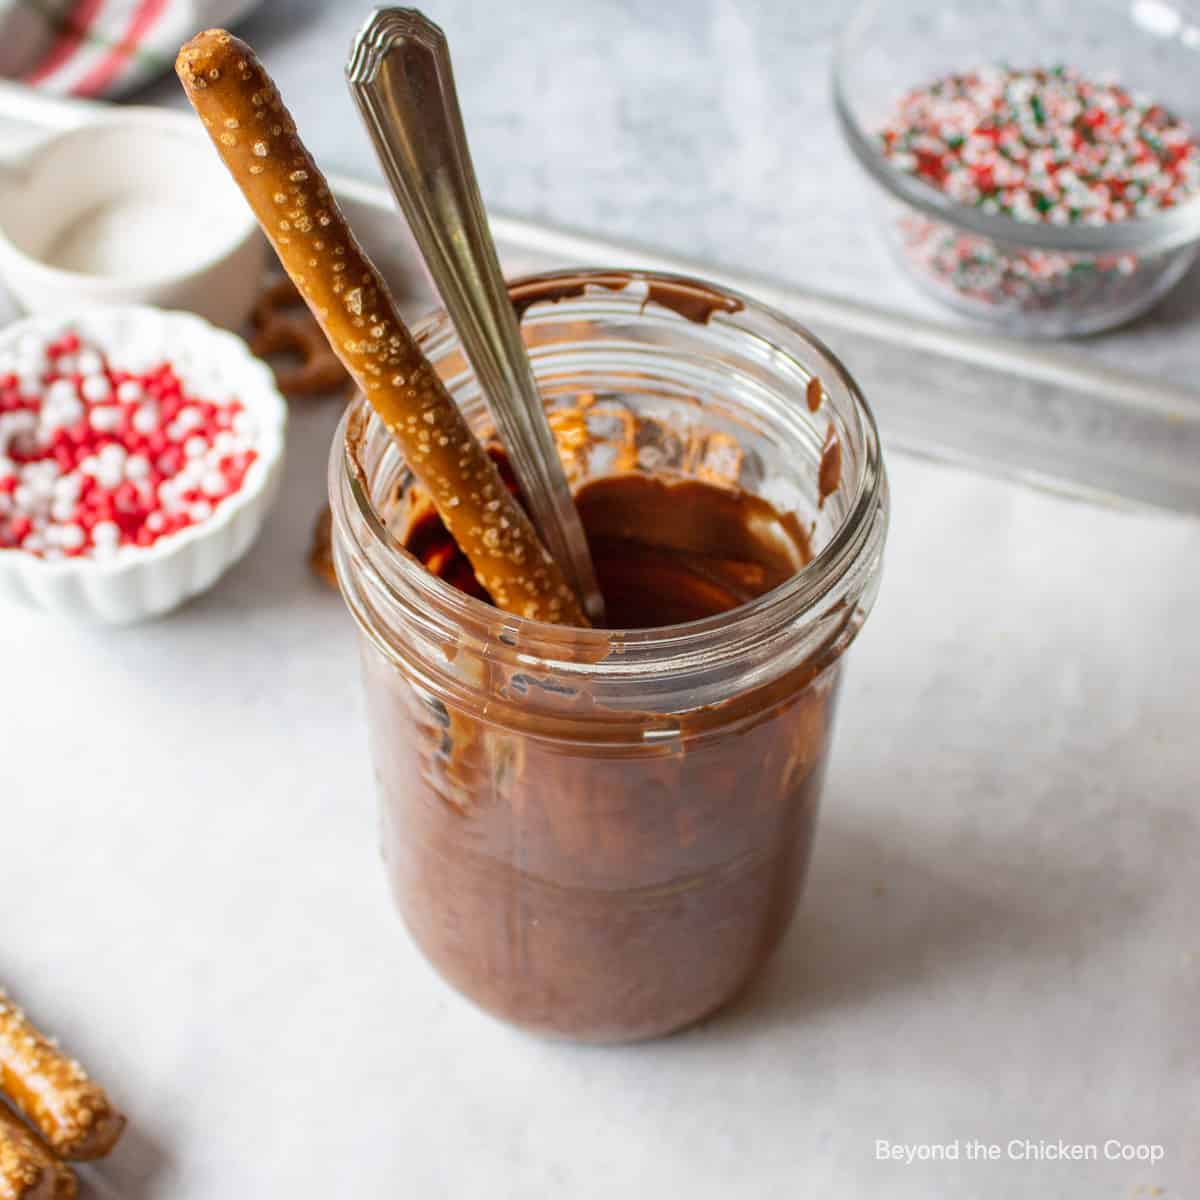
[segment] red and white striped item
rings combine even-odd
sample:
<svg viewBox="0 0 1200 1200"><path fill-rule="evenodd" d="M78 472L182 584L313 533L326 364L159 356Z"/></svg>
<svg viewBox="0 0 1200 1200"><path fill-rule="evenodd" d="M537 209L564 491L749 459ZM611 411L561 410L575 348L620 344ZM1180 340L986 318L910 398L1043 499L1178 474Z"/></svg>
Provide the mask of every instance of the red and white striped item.
<svg viewBox="0 0 1200 1200"><path fill-rule="evenodd" d="M60 95L84 97L109 97L124 94L169 69L181 44L201 29L233 24L257 4L257 0L0 0L0 76Z"/></svg>

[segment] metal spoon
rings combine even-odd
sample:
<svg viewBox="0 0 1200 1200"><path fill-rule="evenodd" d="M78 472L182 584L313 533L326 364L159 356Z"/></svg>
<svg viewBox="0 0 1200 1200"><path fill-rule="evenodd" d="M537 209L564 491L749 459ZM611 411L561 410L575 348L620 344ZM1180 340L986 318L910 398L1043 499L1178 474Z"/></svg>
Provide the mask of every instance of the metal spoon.
<svg viewBox="0 0 1200 1200"><path fill-rule="evenodd" d="M574 586L592 623L603 625L603 605L583 527L575 507L498 262L467 145L445 37L442 30L414 9L383 8L375 10L355 39L346 68L347 81L372 138L382 166L412 231L478 380L539 534Z"/></svg>

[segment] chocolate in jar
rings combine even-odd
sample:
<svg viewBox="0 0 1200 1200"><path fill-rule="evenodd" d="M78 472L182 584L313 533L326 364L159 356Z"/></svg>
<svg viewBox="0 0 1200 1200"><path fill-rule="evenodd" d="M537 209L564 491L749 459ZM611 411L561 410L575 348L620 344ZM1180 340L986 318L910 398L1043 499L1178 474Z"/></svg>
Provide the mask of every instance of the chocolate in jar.
<svg viewBox="0 0 1200 1200"><path fill-rule="evenodd" d="M517 620L495 610L425 497L412 485L398 487L385 514L390 528L424 570L474 598L475 634L452 628L467 618L440 590L391 611L363 590L344 534L338 576L368 638L363 652L371 746L381 800L383 849L390 886L409 933L440 975L487 1012L539 1034L599 1042L638 1040L682 1028L727 1003L761 970L789 927L809 863L844 650L861 624L869 599L831 589L816 614L788 610L790 585L811 565L813 520L837 503L839 481L831 477L826 413L812 429L809 511L802 515L746 488L746 445L701 413L680 426L671 455L647 454L648 430L659 425L633 397L560 396L550 416L591 549L611 631L554 631L553 654ZM587 429L610 427L599 470ZM660 637L672 647L669 667L658 669L653 644ZM749 636L770 626L770 642Z"/></svg>
<svg viewBox="0 0 1200 1200"><path fill-rule="evenodd" d="M384 798L384 845L392 889L413 935L444 976L483 1007L520 1026L587 1040L637 1039L680 1027L718 1006L765 962L788 926L809 859L837 676L811 661L784 679L689 714L669 741L654 745L655 714L625 712L595 724L592 743L564 750L531 720L500 732L482 715L426 702L416 693L369 687L373 734ZM782 583L809 560L808 538L796 518L735 487L661 474L627 473L590 480L575 492L612 629L651 629L726 614ZM431 506L418 495L409 518L405 546L430 569L471 594L488 599Z"/></svg>

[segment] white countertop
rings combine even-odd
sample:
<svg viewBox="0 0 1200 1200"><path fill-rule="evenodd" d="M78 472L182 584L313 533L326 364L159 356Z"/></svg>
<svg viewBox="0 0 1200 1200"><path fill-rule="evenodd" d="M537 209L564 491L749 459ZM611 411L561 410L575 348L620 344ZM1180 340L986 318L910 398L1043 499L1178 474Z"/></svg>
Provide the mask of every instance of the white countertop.
<svg viewBox="0 0 1200 1200"><path fill-rule="evenodd" d="M86 1170L87 1195L124 1200L260 1197L435 1197L790 1196L1079 1200L1200 1194L1195 1084L1200 1075L1200 752L1195 734L1200 664L1200 521L1162 513L1098 508L916 459L892 456L893 522L881 600L852 653L810 885L796 924L766 978L731 1010L680 1036L641 1047L598 1049L543 1043L504 1029L450 993L407 941L384 888L351 620L305 563L335 409L303 402L294 406L284 491L257 547L215 590L168 619L127 631L76 630L12 609L0 614L7 686L0 774L8 846L0 873L0 979L107 1083L132 1120L114 1159ZM450 0L428 6L449 30L489 201L727 261L916 310L919 304L871 241L853 236L861 199L851 164L836 154L813 176L830 142L823 59L828 20L802 5L699 3L553 5L537 0L508 11L521 36L500 50L491 5ZM279 1L248 27L297 22L266 45L305 130L332 167L365 175L370 152L340 88L340 57L362 7ZM1196 344L1176 332L1198 299L1186 292L1139 329L1088 344L1115 361L1133 343L1185 382ZM1097 1162L1019 1162L1010 1140L1096 1146ZM959 1147L959 1160L908 1164L877 1159L876 1141ZM1158 1164L1104 1161L1108 1140L1163 1147ZM967 1160L970 1139L998 1145L998 1161ZM794 196L803 219L780 220L781 196ZM736 69L713 73L717 45ZM570 53L548 66L550 38Z"/></svg>
<svg viewBox="0 0 1200 1200"><path fill-rule="evenodd" d="M543 1043L505 1029L458 999L426 967L390 909L378 856L352 624L337 597L311 577L303 559L333 411L298 408L283 496L256 550L210 594L157 624L116 633L75 630L14 611L3 613L8 700L0 781L7 820L0 969L14 991L102 1077L132 1117L116 1157L87 1172L96 1195L123 1198L462 1196L598 1198L625 1195L889 1197L893 1200L1135 1197L1138 1185L1186 1200L1200 1188L1200 1146L1195 1135L1200 959L1195 680L1200 676L1200 522L1100 509L903 457L891 461L895 513L881 600L852 654L807 900L772 970L741 1003L702 1027L645 1047L593 1049ZM1162 1145L1161 1163L876 1162L878 1138L896 1142L1121 1141Z"/></svg>

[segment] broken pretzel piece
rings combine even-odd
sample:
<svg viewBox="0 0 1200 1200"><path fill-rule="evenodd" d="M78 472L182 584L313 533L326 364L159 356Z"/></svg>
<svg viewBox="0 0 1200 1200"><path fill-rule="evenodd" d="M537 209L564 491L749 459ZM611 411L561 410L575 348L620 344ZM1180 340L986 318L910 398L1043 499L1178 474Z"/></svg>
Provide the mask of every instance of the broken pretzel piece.
<svg viewBox="0 0 1200 1200"><path fill-rule="evenodd" d="M283 356L299 359L297 365L270 364L280 391L287 397L325 395L344 389L350 377L290 279L283 278L269 284L256 302L252 315L254 331L250 344L253 354L269 360Z"/></svg>

